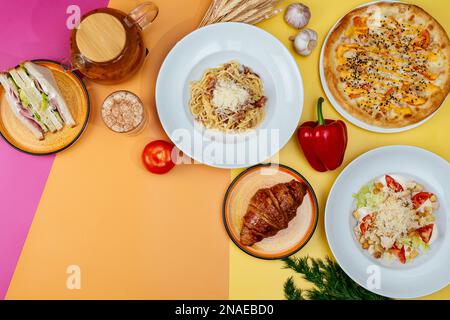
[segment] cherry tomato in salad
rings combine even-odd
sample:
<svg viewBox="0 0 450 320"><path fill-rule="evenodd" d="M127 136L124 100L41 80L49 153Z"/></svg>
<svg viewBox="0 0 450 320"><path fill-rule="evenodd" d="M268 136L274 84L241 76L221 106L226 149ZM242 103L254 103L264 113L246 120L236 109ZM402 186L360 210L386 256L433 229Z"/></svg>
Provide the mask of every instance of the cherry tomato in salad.
<svg viewBox="0 0 450 320"><path fill-rule="evenodd" d="M424 242L427 243L429 242L432 235L434 225L432 224L428 224L416 230L419 234L419 235Z"/></svg>
<svg viewBox="0 0 450 320"><path fill-rule="evenodd" d="M175 165L172 159L172 151L175 146L171 143L161 140L156 140L146 145L143 151L142 155L142 159L144 164L148 171L157 174L162 174L166 173L172 169Z"/></svg>
<svg viewBox="0 0 450 320"><path fill-rule="evenodd" d="M362 235L364 235L372 222L372 216L369 214L362 219L361 225L360 223L360 228Z"/></svg>
<svg viewBox="0 0 450 320"><path fill-rule="evenodd" d="M432 197L433 194L428 192L419 192L412 197L413 207L415 209L419 208L425 201Z"/></svg>
<svg viewBox="0 0 450 320"><path fill-rule="evenodd" d="M399 248L394 245L390 250L392 254L396 255L401 263L404 264L406 263L406 260L405 249L403 245L401 248Z"/></svg>
<svg viewBox="0 0 450 320"><path fill-rule="evenodd" d="M405 249L403 245L401 249L400 250L400 254L399 252L398 257L401 263L404 264L406 263Z"/></svg>
<svg viewBox="0 0 450 320"><path fill-rule="evenodd" d="M387 186L395 192L400 192L404 190L402 186L390 176L388 175L386 175L385 178Z"/></svg>

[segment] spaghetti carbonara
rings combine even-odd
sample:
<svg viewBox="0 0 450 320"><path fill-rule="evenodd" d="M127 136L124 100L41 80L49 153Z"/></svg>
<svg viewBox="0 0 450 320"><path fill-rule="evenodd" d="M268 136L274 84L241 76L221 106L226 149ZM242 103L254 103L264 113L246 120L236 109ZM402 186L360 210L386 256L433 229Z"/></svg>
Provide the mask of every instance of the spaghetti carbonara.
<svg viewBox="0 0 450 320"><path fill-rule="evenodd" d="M206 127L210 129L216 129L227 132L232 131L239 132L255 128L260 124L264 116L264 110L267 99L264 95L264 91L261 79L247 67L243 66L236 62L231 61L216 68L207 69L200 81L194 81L191 86L191 92L190 109L196 120L200 122Z"/></svg>

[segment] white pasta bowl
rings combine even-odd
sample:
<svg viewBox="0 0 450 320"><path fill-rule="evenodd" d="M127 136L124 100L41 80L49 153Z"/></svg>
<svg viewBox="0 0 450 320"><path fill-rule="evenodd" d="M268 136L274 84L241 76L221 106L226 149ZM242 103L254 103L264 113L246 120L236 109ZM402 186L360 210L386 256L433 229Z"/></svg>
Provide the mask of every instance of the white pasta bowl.
<svg viewBox="0 0 450 320"><path fill-rule="evenodd" d="M396 298L412 298L425 296L441 289L450 283L450 275L449 271L450 261L450 238L448 230L450 219L449 210L450 166L447 161L426 150L410 146L389 146L372 150L362 155L356 159L345 168L336 180L329 194L325 211L325 227L327 239L334 256L344 271L356 282L368 290L384 296ZM397 174L410 177L424 186L426 190L435 194L439 202L439 209L435 212L436 219L435 226L437 230L438 237L430 246L429 250L420 255L412 261L405 264L394 261L390 263L382 260L373 258L367 251L362 249L355 236L353 229L356 223L352 216L353 202L352 194L357 193L360 188L372 180L386 174Z"/></svg>
<svg viewBox="0 0 450 320"><path fill-rule="evenodd" d="M264 161L272 157L287 143L297 127L303 109L303 83L298 67L293 57L283 44L273 36L262 29L246 24L229 22L211 25L195 30L177 43L167 56L161 67L156 84L156 101L158 114L163 127L169 137L185 154L199 162L222 168L236 168L247 167ZM232 60L248 67L260 77L263 83L265 95L268 99L265 109L264 121L255 129L242 133L231 134L205 128L195 120L189 108L191 82L200 80L207 69L216 67Z"/></svg>

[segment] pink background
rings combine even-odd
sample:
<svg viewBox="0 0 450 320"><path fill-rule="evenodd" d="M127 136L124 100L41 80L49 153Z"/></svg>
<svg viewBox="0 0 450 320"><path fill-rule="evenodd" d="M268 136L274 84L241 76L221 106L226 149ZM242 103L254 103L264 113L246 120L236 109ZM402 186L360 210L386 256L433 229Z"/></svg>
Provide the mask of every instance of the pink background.
<svg viewBox="0 0 450 320"><path fill-rule="evenodd" d="M38 157L27 155L16 151L0 138L0 299L4 299L7 290L31 223L53 163L54 156ZM40 0L13 0L0 3L0 60L0 71L13 67L24 60L39 59L49 59L59 61L69 56L69 41L70 31L66 26L66 19L70 16L66 12L68 6L74 4L73 0L44 1ZM76 4L80 7L82 14L96 8L107 6L109 0L77 0ZM49 20L49 12L53 13Z"/></svg>

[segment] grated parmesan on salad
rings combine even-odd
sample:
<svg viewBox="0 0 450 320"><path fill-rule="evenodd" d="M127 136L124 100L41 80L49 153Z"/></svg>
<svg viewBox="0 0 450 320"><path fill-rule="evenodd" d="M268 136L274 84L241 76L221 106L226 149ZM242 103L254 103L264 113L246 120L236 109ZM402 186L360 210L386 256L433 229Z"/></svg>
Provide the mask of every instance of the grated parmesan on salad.
<svg viewBox="0 0 450 320"><path fill-rule="evenodd" d="M402 264L412 260L419 255L421 251L426 250L431 242L436 238L435 217L433 213L438 209L437 197L433 194L422 190L422 186L410 179L400 176L386 175L362 187L354 197L356 201L356 208L352 215L358 220L355 229L355 234L363 249L367 250L376 258L396 256Z"/></svg>
<svg viewBox="0 0 450 320"><path fill-rule="evenodd" d="M387 198L382 202L379 205L374 223L375 223L377 227L376 234L381 237L384 236L394 239L396 239L407 233L411 229L416 229L420 226L417 221L415 215L412 211L409 202L407 207L401 198L388 192Z"/></svg>

